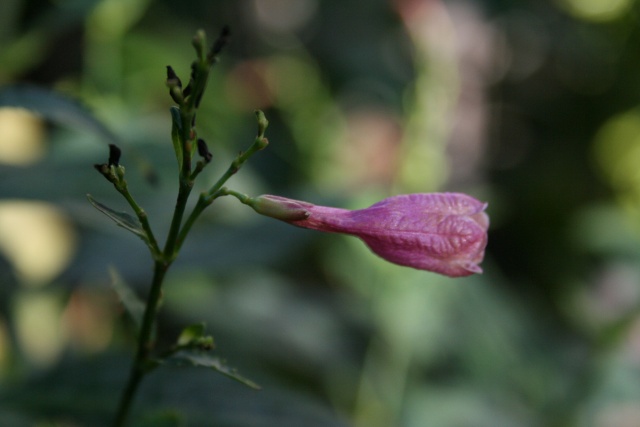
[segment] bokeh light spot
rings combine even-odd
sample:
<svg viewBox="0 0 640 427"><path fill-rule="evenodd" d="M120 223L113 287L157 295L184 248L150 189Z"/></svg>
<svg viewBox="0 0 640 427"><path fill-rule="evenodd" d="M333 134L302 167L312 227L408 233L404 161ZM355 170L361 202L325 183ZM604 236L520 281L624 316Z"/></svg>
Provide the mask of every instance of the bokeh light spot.
<svg viewBox="0 0 640 427"><path fill-rule="evenodd" d="M599 165L604 175L615 192L617 201L634 225L640 223L640 170L638 166L640 162L640 110L632 110L613 117L606 122L597 133L594 143L596 161Z"/></svg>
<svg viewBox="0 0 640 427"><path fill-rule="evenodd" d="M58 295L42 292L25 292L17 298L14 308L16 329L18 340L23 351L31 362L39 366L46 366L56 361L62 352L66 342L61 322L61 314L62 308Z"/></svg>
<svg viewBox="0 0 640 427"><path fill-rule="evenodd" d="M61 212L51 205L43 202L21 201L0 201L0 250L12 264L17 274L24 283L30 285L40 285L48 283L66 267L74 253L76 248L76 236L75 231Z"/></svg>
<svg viewBox="0 0 640 427"><path fill-rule="evenodd" d="M26 165L31 164L41 159L45 152L44 137L44 127L41 119L26 110L15 108L0 108L0 163L16 165Z"/></svg>
<svg viewBox="0 0 640 427"><path fill-rule="evenodd" d="M317 8L317 0L260 0L254 2L254 7L257 20L266 28L273 31L284 32L296 31L305 25L311 19Z"/></svg>
<svg viewBox="0 0 640 427"><path fill-rule="evenodd" d="M560 3L563 8L576 17L581 19L593 21L611 21L619 18L627 12L631 6L633 0L561 0Z"/></svg>

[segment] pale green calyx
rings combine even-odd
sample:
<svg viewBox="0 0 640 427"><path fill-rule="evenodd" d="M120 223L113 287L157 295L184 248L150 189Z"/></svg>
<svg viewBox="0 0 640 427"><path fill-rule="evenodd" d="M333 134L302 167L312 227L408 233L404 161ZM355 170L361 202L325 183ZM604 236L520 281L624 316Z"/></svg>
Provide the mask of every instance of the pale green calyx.
<svg viewBox="0 0 640 427"><path fill-rule="evenodd" d="M263 195L248 199L245 203L252 207L257 213L287 222L304 220L308 218L310 214L308 208L313 206L312 204L272 195Z"/></svg>

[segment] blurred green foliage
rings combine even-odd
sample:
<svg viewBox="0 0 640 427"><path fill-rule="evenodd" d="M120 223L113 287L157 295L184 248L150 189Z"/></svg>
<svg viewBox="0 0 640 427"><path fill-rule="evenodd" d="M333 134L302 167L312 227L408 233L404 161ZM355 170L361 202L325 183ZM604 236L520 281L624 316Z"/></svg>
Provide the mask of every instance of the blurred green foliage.
<svg viewBox="0 0 640 427"><path fill-rule="evenodd" d="M3 0L0 4L0 102L21 104L41 112L40 119L0 108L0 424L10 426L107 426L129 367L134 330L113 292L110 267L143 296L151 275L151 262L141 241L116 227L86 202L87 192L119 211L127 208L91 165L106 161L108 138L118 138L130 188L158 230L167 230L177 188L164 66L171 64L185 82L193 55L189 41L198 27L215 34L227 23L234 39L214 70L198 119L200 135L207 141L214 158L199 180L204 189L255 136L253 109L264 109L270 121L268 149L255 156L229 186L252 195L268 193L343 207L363 207L386 196L403 192L464 191L488 202L492 223L484 275L456 280L386 264L353 239L317 234L259 217L232 200L219 200L200 218L167 281L158 337L169 346L185 325L204 321L216 340L215 353L263 388L253 391L210 371L170 367L160 369L143 384L134 412L136 426L547 426L636 426L640 415L640 184L639 176L640 4L633 0L458 0L332 1L300 0L208 1L134 0ZM9 101L19 87L36 91L35 97ZM38 90L78 102L56 104ZM95 127L94 116L107 128Z"/></svg>

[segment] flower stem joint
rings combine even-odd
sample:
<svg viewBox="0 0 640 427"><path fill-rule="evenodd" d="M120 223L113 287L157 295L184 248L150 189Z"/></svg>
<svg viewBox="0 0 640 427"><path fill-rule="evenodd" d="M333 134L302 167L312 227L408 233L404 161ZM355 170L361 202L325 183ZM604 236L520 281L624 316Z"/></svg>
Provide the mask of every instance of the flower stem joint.
<svg viewBox="0 0 640 427"><path fill-rule="evenodd" d="M434 272L452 277L460 277L482 272L480 265L483 259L488 237L489 216L484 212L488 205L462 193L420 193L390 197L362 210L350 210L314 205L310 203L269 195L259 196L245 201L258 213L278 219L300 227L328 232L348 234L358 237L375 253L387 261L401 265Z"/></svg>

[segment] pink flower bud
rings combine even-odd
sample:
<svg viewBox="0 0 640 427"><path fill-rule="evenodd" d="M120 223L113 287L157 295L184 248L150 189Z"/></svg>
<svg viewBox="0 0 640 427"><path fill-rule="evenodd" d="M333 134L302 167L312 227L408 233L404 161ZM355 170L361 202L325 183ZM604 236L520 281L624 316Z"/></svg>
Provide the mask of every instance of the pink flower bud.
<svg viewBox="0 0 640 427"><path fill-rule="evenodd" d="M304 202L271 195L258 196L249 203L258 213L276 218L300 227L329 232L349 234L361 238L373 252L386 260L397 264L434 272L453 277L459 277L483 272L479 264L483 259L487 242L488 216L484 211L487 205L467 195L458 193L421 193L395 196L385 199L365 209L351 211L343 209L319 206Z"/></svg>

